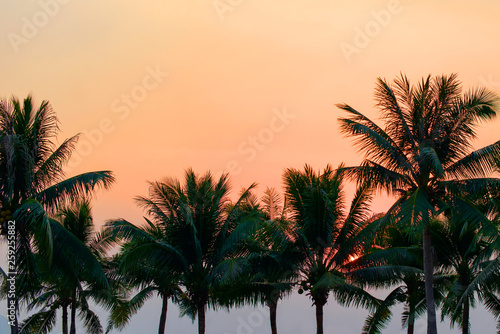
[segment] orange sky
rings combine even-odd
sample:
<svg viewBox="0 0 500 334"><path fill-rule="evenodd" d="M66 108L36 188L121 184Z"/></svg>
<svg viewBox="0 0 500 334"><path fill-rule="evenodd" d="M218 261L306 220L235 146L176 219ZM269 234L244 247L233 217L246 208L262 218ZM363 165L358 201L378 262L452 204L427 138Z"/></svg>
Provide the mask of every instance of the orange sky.
<svg viewBox="0 0 500 334"><path fill-rule="evenodd" d="M415 81L428 74L458 73L466 88L481 85L500 92L500 47L496 42L500 32L500 2L492 0L470 1L400 1L248 0L114 0L102 1L41 0L37 1L0 1L0 96L6 98L12 95L22 98L31 92L38 103L45 98L51 102L61 122L61 140L79 132L84 133L67 175L105 168L116 172L117 182L110 191L100 193L94 203L94 217L98 224L109 218L121 217L138 222L143 213L133 202L133 196L147 194L147 181L169 176L182 177L185 168L192 167L197 171L233 169L232 181L234 192L257 181L263 191L266 186L281 187L282 170L288 167L302 168L305 162L318 169L329 163L336 166L342 162L357 164L361 159L348 140L339 135L337 119L341 114L334 104L346 102L373 118L377 116L372 97L375 81L378 76L391 80L402 71ZM498 120L481 129L478 147L498 140ZM375 211L383 210L388 202L378 198L373 206Z"/></svg>

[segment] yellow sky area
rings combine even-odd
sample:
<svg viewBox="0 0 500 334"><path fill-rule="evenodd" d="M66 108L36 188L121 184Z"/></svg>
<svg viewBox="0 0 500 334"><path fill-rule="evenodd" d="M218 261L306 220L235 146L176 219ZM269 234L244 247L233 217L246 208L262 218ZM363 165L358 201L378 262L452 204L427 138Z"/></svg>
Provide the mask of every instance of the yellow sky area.
<svg viewBox="0 0 500 334"><path fill-rule="evenodd" d="M334 167L343 162L356 165L362 160L348 140L340 136L337 119L341 114L334 104L346 102L371 117L377 117L372 94L378 76L391 80L402 71L414 81L428 74L458 73L466 88L482 84L496 91L500 89L499 48L496 39L500 32L498 17L500 3L493 1L294 1L237 0L135 1L78 1L45 0L0 4L0 50L0 97L15 95L21 98L32 92L37 102L48 98L61 121L62 139L79 132L83 133L68 175L91 170L111 169L116 173L117 182L110 191L100 193L94 204L96 222L119 216L138 221L143 213L133 204L132 197L147 194L146 180L156 180L167 176L182 177L185 169L192 166L198 172L232 170L233 194L254 182L260 183L260 192L267 186L280 187L282 171L288 167L302 168L305 162L318 169L330 162ZM478 147L497 140L498 120L481 130ZM49 12L43 4L52 4L53 15L26 37L26 22L33 24ZM389 202L377 198L373 211L384 210ZM25 39L13 44L13 34Z"/></svg>

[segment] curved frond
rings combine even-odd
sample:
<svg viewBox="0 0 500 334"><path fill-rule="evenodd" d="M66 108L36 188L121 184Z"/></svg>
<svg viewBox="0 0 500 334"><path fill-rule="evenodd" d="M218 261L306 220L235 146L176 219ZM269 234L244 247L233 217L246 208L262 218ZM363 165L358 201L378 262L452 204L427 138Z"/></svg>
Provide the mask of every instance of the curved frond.
<svg viewBox="0 0 500 334"><path fill-rule="evenodd" d="M151 286L145 288L141 290L133 297L128 301L119 301L113 308L110 314L109 319L109 323L114 327L121 331L127 326L132 316L138 312L149 298L151 298L156 291L158 291L156 287Z"/></svg>
<svg viewBox="0 0 500 334"><path fill-rule="evenodd" d="M56 323L56 309L51 309L43 311L36 313L29 317L19 326L20 334L29 334L34 333L45 334L49 334L54 327Z"/></svg>
<svg viewBox="0 0 500 334"><path fill-rule="evenodd" d="M37 194L35 198L41 202L45 206L50 209L57 209L71 201L74 201L86 196L91 195L94 190L101 187L107 190L115 180L112 172L108 171L100 171L98 172L91 172L78 175L62 181L43 190Z"/></svg>
<svg viewBox="0 0 500 334"><path fill-rule="evenodd" d="M102 326L98 317L94 312L87 308L83 309L80 309L79 316L83 321L84 326L89 334L102 334L103 330Z"/></svg>
<svg viewBox="0 0 500 334"><path fill-rule="evenodd" d="M63 167L70 158L73 151L78 140L78 135L77 135L65 140L55 151L43 160L43 161L36 171L34 177L36 183L40 190L42 190L54 183L61 181L64 174Z"/></svg>

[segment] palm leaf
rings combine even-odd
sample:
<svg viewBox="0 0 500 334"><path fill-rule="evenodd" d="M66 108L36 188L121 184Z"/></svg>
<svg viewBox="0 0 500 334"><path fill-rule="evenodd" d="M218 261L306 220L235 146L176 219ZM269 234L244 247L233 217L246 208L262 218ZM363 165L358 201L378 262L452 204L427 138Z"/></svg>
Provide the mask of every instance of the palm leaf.
<svg viewBox="0 0 500 334"><path fill-rule="evenodd" d="M378 334L382 333L382 330L385 329L392 316L392 311L391 313L390 308L398 302L402 302L405 297L405 290L401 287L399 287L394 290L390 292L388 296L384 299L376 309L376 311L368 316L363 326L362 334Z"/></svg>
<svg viewBox="0 0 500 334"><path fill-rule="evenodd" d="M84 326L89 334L102 334L103 330L102 326L98 317L94 312L87 308L83 308L85 309L80 309L79 316L83 321Z"/></svg>

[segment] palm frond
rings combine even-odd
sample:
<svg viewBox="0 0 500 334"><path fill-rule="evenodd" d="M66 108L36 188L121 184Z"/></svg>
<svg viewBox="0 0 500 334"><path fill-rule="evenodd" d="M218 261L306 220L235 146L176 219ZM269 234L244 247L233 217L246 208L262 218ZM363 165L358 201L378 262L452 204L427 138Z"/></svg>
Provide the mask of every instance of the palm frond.
<svg viewBox="0 0 500 334"><path fill-rule="evenodd" d="M339 118L340 126L340 130L347 136L356 136L354 144L359 147L359 150L365 153L365 158L384 165L387 168L396 172L401 172L409 169L411 165L399 148L397 144L380 128L370 120L349 106L344 104L340 104L336 106L350 114L350 118Z"/></svg>
<svg viewBox="0 0 500 334"><path fill-rule="evenodd" d="M36 183L40 189L44 189L54 183L61 181L64 174L63 169L64 164L69 160L74 149L78 138L78 134L64 141L54 152L44 159L43 159L41 164L36 171L34 177Z"/></svg>
<svg viewBox="0 0 500 334"><path fill-rule="evenodd" d="M130 320L132 316L138 312L149 298L151 298L158 288L151 286L141 290L133 297L128 301L118 301L113 308L110 314L109 319L109 324L121 331L126 327Z"/></svg>
<svg viewBox="0 0 500 334"><path fill-rule="evenodd" d="M35 198L45 205L48 209L57 209L70 202L78 199L82 197L91 195L94 190L101 187L107 190L115 180L112 172L108 171L100 171L98 172L91 172L78 175L67 179L49 187L39 192Z"/></svg>
<svg viewBox="0 0 500 334"><path fill-rule="evenodd" d="M376 311L368 316L363 326L362 334L380 334L387 326L392 316L392 311L391 313L390 308L398 302L404 301L405 295L405 290L401 287L399 287L394 290L390 292L388 296L384 299L376 309Z"/></svg>

